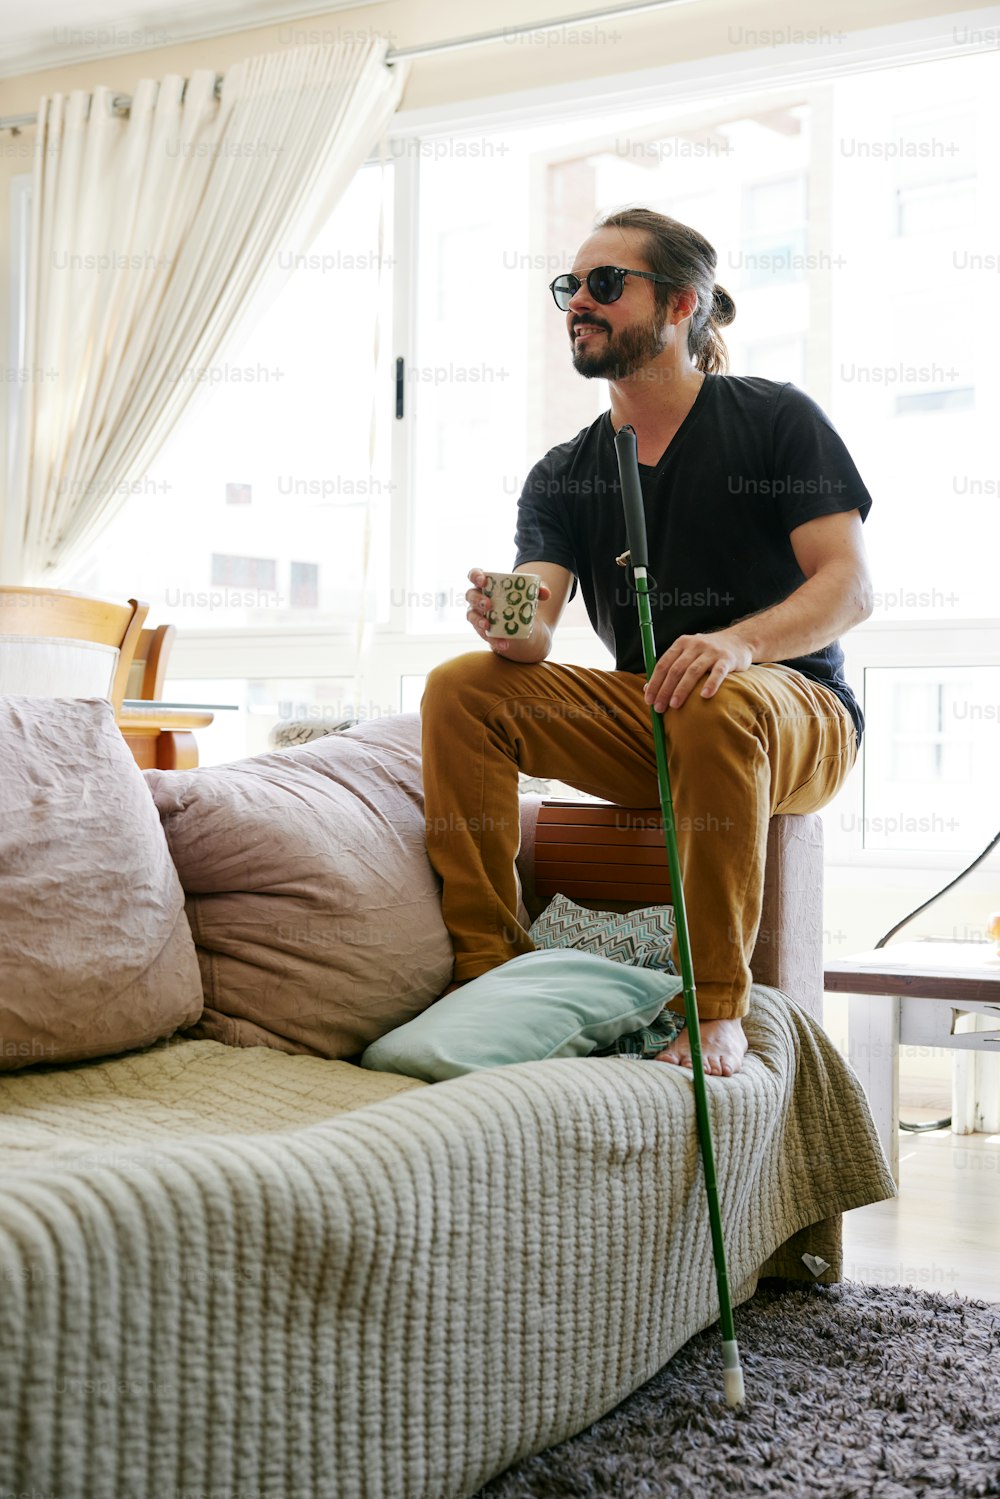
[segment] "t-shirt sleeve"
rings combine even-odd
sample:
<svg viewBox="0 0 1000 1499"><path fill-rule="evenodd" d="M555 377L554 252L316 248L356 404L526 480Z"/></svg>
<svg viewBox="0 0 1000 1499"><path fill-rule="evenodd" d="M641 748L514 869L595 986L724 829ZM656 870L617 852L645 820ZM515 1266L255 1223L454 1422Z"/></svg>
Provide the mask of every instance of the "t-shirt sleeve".
<svg viewBox="0 0 1000 1499"><path fill-rule="evenodd" d="M546 561L562 566L575 575L570 598L577 590L577 559L565 509L565 486L561 484L547 455L534 465L526 480L519 498L515 536L516 557L513 566L517 568L527 562Z"/></svg>
<svg viewBox="0 0 1000 1499"><path fill-rule="evenodd" d="M863 522L871 507L871 497L846 446L830 420L814 400L789 382L783 385L776 400L772 428L772 470L775 498L787 532L817 517L858 509Z"/></svg>

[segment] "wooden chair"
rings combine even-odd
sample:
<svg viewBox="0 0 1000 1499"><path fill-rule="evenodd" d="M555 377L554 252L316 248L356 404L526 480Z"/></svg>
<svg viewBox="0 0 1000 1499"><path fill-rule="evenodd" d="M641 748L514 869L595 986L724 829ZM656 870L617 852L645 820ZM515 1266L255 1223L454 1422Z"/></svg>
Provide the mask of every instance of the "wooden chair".
<svg viewBox="0 0 1000 1499"><path fill-rule="evenodd" d="M177 633L174 625L167 624L151 629L142 629L129 672L125 697L132 700L156 701L162 699L166 676L167 663L172 645Z"/></svg>
<svg viewBox="0 0 1000 1499"><path fill-rule="evenodd" d="M0 693L53 697L107 697L118 716L125 695L129 672L149 605L132 598L125 604L72 592L30 587L0 586Z"/></svg>
<svg viewBox="0 0 1000 1499"><path fill-rule="evenodd" d="M150 708L129 705L119 713L119 727L136 761L142 769L192 769L198 766L198 748L192 729L208 727L214 721L214 714L208 710L163 708L160 701L164 692L169 654L177 632L173 624L141 630L128 678L126 697L131 704L150 703Z"/></svg>

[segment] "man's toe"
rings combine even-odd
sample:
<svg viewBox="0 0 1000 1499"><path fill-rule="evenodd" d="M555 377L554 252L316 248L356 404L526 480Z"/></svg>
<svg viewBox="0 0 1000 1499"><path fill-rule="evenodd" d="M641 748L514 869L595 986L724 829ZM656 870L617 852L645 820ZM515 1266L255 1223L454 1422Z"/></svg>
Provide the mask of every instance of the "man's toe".
<svg viewBox="0 0 1000 1499"><path fill-rule="evenodd" d="M681 1065L685 1065L685 1059L677 1052L673 1050L667 1050L657 1054L655 1059L664 1062L677 1066Z"/></svg>

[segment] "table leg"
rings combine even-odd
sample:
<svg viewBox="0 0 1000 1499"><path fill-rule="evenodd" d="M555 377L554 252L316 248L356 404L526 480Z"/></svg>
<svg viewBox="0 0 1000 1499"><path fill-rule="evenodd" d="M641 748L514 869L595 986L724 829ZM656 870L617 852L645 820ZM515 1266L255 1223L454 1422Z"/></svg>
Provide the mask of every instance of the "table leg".
<svg viewBox="0 0 1000 1499"><path fill-rule="evenodd" d="M994 1133L1000 1130L1000 1085L997 1080L1000 1061L996 1050L987 1050L991 1043L983 1041L980 1049L956 1049L953 1054L952 1105L952 1131L957 1134ZM986 1031L996 1035L996 1017L982 1013L966 1013L958 1016L955 1023L955 1034Z"/></svg>
<svg viewBox="0 0 1000 1499"><path fill-rule="evenodd" d="M864 1089L878 1134L894 1179L899 1181L899 1093L898 1070L900 1005L897 996L850 995L848 1014L848 1058Z"/></svg>

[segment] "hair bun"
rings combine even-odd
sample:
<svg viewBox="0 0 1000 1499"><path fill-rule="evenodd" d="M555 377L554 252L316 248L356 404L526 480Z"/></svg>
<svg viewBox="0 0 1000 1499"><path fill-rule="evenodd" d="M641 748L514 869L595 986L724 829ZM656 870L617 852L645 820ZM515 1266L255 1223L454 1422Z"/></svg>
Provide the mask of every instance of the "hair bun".
<svg viewBox="0 0 1000 1499"><path fill-rule="evenodd" d="M711 315L714 322L721 326L726 326L732 322L737 314L735 304L729 293L720 284L715 284L713 290L712 311Z"/></svg>

